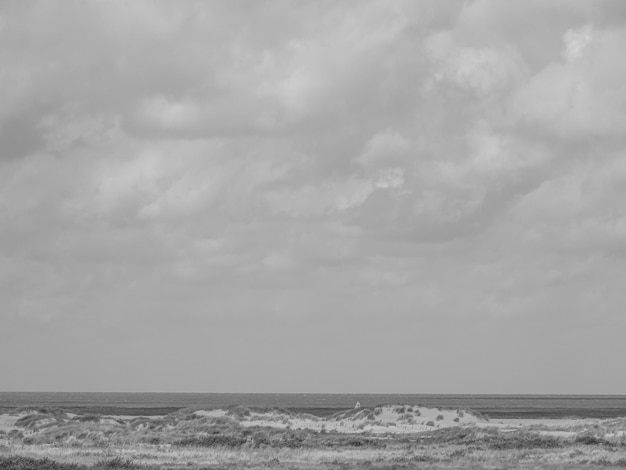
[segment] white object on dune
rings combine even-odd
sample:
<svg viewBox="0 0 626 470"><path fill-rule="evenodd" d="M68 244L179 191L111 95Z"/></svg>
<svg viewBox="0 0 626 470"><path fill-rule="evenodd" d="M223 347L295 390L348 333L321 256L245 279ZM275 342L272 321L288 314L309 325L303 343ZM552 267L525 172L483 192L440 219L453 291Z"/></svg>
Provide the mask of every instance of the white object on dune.
<svg viewBox="0 0 626 470"><path fill-rule="evenodd" d="M360 402L357 402L354 408L357 409L361 407Z"/></svg>

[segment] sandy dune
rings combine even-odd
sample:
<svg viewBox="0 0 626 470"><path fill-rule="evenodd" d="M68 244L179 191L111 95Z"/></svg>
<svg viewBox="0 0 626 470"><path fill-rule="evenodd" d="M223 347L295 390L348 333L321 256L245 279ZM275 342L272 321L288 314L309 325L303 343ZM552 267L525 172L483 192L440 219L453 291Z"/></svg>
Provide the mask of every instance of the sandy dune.
<svg viewBox="0 0 626 470"><path fill-rule="evenodd" d="M605 468L609 466L626 467L626 418L600 419L487 420L480 415L468 411L401 405L385 405L370 408L350 409L324 418L280 409L259 409L240 407L225 409L184 409L164 416L78 415L56 410L28 410L15 414L0 415L0 460L14 456L29 458L51 458L55 461L91 465L108 458L132 459L137 464L155 466L149 468L204 468L208 466L242 469L263 468L307 469L316 468L361 468L361 462L369 468L375 463L382 468L393 468L402 461L408 469L416 463L427 463L429 468L464 468L468 461L475 463L470 468L551 468L552 463L569 464L558 468Z"/></svg>
<svg viewBox="0 0 626 470"><path fill-rule="evenodd" d="M306 414L295 414L281 409L258 410L245 408L182 410L171 415L144 417L118 415L114 416L84 416L61 412L49 413L34 411L0 415L0 440L7 437L12 432L20 432L25 436L36 436L62 429L66 436L71 436L77 432L115 433L168 430L184 429L187 422L210 423L219 420L228 420L245 428L263 428L305 430L351 434L413 434L453 427L479 427L505 430L534 429L553 434L574 433L569 429L595 420L553 419L504 419L491 421L470 411L456 410L406 405L386 405L370 408L347 410L324 418Z"/></svg>

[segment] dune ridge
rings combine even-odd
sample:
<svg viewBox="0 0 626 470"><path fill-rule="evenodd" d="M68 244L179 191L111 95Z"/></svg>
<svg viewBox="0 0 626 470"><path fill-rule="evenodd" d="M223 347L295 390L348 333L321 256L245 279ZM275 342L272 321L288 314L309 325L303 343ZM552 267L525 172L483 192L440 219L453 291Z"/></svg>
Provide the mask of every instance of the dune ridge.
<svg viewBox="0 0 626 470"><path fill-rule="evenodd" d="M428 408L423 406L401 405L383 405L339 412L327 417L318 417L310 414L293 413L286 409L274 408L262 409L237 406L226 409L184 409L162 416L80 415L57 409L36 408L19 410L12 415L0 415L0 437L7 441L22 440L26 443L101 444L106 442L117 443L154 443L176 444L182 439L207 435L217 436L250 435L246 430L264 428L275 430L309 431L319 433L366 434L378 435L385 434L409 434L450 427L474 425L487 422L485 418L469 411Z"/></svg>
<svg viewBox="0 0 626 470"><path fill-rule="evenodd" d="M227 409L188 408L160 416L135 416L79 414L48 408L28 408L0 416L0 469L51 469L48 459L72 464L76 462L93 469L123 468L162 469L227 467L234 468L267 468L360 468L362 464L370 468L414 468L415 462L426 462L430 468L466 468L465 462L474 462L476 468L520 465L524 468L552 468L544 462L567 462L570 468L626 467L626 418L602 419L490 420L480 414L465 410L433 408L416 405L383 405L346 410L324 417L277 408L232 407ZM112 464L98 464L104 458Z"/></svg>

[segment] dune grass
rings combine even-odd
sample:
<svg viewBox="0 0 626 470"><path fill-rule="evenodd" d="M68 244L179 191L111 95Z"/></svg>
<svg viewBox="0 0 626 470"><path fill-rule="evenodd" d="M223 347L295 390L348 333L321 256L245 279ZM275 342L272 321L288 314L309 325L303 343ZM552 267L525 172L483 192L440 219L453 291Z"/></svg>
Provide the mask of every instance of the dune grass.
<svg viewBox="0 0 626 470"><path fill-rule="evenodd" d="M109 457L107 451L88 460L77 458L73 461L63 461L51 451L48 457L35 457L20 455L0 456L0 467L4 470L104 470L115 469L148 470L184 469L197 470L220 469L243 470L260 468L297 470L314 469L354 470L359 469L384 470L397 469L478 469L491 468L514 469L595 469L626 468L626 456L605 450L574 447L563 449L529 449L503 450L483 449L464 446L445 445L424 447L408 447L401 449L356 449L345 451L331 451L320 449L268 449L257 451L214 448L188 452L161 454L138 453L131 457Z"/></svg>
<svg viewBox="0 0 626 470"><path fill-rule="evenodd" d="M23 410L11 431L0 434L0 470L89 470L130 469L157 470L186 468L191 470L272 468L301 470L308 469L397 469L502 468L513 469L540 468L551 469L626 468L626 419L584 420L557 428L539 425L515 429L506 428L484 421L459 424L456 418L471 417L471 413L453 410L430 410L414 406L361 408L338 413L324 420L283 410L234 407L219 413L203 410L181 410L166 416L125 418L111 416L67 414L61 410L39 409ZM398 428L422 419L426 416L434 416L433 426L415 427L423 431L411 433L400 432ZM373 434L368 426L382 421L390 425ZM304 421L315 428L296 428Z"/></svg>
<svg viewBox="0 0 626 470"><path fill-rule="evenodd" d="M5 470L109 470L120 469L137 470L141 469L145 470L149 470L149 467L132 461L119 458L115 458L101 461L89 466L75 463L61 463L49 458L42 458L38 459L29 457L15 455L6 457L0 456L0 469Z"/></svg>

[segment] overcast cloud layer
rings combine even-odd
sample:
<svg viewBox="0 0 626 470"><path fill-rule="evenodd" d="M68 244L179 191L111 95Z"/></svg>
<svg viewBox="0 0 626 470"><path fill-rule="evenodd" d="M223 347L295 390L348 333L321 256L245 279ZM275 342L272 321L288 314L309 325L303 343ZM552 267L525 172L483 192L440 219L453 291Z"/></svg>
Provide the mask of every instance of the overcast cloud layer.
<svg viewBox="0 0 626 470"><path fill-rule="evenodd" d="M623 360L626 355L626 2L560 0L390 1L56 1L0 2L0 390L25 390L533 393L625 393Z"/></svg>

